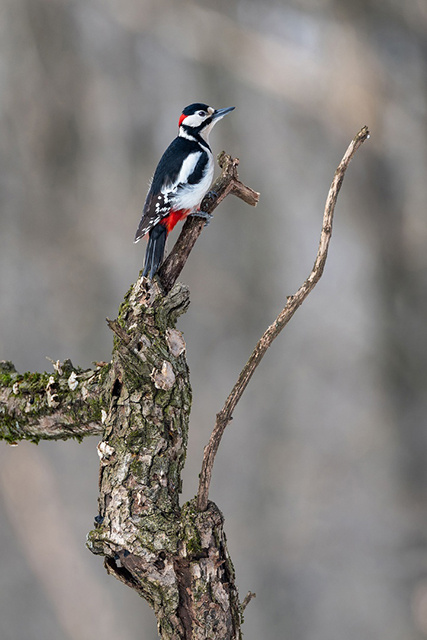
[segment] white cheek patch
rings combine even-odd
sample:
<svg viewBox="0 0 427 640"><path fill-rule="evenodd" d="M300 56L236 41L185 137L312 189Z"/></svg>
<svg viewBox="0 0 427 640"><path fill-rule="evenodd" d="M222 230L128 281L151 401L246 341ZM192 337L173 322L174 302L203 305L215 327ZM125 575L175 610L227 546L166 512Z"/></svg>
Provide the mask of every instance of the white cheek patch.
<svg viewBox="0 0 427 640"><path fill-rule="evenodd" d="M201 117L197 114L187 116L183 121L182 124L184 124L191 127L197 127L202 123L203 119L202 117Z"/></svg>

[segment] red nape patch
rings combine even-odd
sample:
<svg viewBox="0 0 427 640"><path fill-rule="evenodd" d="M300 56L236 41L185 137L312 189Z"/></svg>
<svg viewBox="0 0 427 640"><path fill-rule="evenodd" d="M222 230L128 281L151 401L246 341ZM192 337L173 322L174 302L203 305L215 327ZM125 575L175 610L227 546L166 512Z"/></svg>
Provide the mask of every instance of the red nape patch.
<svg viewBox="0 0 427 640"><path fill-rule="evenodd" d="M180 127L183 121L187 116L185 114L181 114L180 118L179 119L179 125Z"/></svg>
<svg viewBox="0 0 427 640"><path fill-rule="evenodd" d="M189 214L191 210L186 210L182 209L182 210L171 211L169 215L166 216L159 222L166 227L168 234L172 230L179 221L185 218Z"/></svg>

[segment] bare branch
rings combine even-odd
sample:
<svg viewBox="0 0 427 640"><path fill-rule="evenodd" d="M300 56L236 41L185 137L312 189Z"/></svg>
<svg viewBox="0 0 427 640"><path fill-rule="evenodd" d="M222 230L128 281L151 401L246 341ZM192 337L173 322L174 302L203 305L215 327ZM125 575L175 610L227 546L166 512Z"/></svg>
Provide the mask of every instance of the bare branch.
<svg viewBox="0 0 427 640"><path fill-rule="evenodd" d="M237 158L233 159L222 151L218 157L218 163L222 170L221 174L214 183L210 192L206 195L201 204L201 210L211 214L225 197L230 193L240 198L249 205L256 206L259 199L259 194L239 181L237 169L239 162ZM183 268L194 245L201 233L206 222L201 218L190 216L186 221L179 237L173 249L163 264L159 272L159 276L164 290L168 292L176 281Z"/></svg>
<svg viewBox="0 0 427 640"><path fill-rule="evenodd" d="M222 409L216 416L216 422L208 444L205 448L202 468L200 476L197 503L199 511L204 511L207 507L212 471L215 458L222 436L233 415L234 410L255 370L273 341L280 333L317 283L322 275L327 256L329 244L332 232L332 226L334 211L339 192L348 166L356 151L369 136L369 129L365 126L352 140L335 173L326 201L318 251L312 271L308 277L294 295L287 298L287 303L276 319L268 328L260 339L235 384Z"/></svg>
<svg viewBox="0 0 427 640"><path fill-rule="evenodd" d="M243 613L248 605L252 599L256 597L256 594L253 592L249 591L241 604L241 611L243 615Z"/></svg>

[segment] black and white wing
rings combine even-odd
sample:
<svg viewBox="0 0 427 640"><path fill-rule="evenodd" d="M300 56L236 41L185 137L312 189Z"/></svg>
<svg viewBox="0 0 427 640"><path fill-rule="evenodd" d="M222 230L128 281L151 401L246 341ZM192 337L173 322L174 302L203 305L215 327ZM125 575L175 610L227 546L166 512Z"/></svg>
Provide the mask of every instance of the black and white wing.
<svg viewBox="0 0 427 640"><path fill-rule="evenodd" d="M142 217L135 236L135 243L139 240L174 209L186 208L191 209L199 203L193 201L195 196L188 198L188 187L195 184L206 171L209 159L207 153L195 142L178 136L165 151L157 167L144 205Z"/></svg>

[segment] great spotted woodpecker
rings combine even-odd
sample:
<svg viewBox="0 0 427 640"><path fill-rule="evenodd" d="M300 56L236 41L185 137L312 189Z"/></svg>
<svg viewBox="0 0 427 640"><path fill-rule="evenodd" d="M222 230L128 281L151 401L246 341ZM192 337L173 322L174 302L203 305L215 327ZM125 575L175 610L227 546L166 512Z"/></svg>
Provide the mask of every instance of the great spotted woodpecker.
<svg viewBox="0 0 427 640"><path fill-rule="evenodd" d="M180 116L178 125L179 129L178 135L164 152L155 171L144 205L142 217L135 236L136 243L148 232L149 238L145 256L143 275L153 278L163 259L167 235L179 221L192 214L209 219L207 215L199 210L202 199L208 191L212 181L214 169L213 155L208 141L209 135L214 125L235 107L230 107L217 110L203 103L193 103L185 108Z"/></svg>

